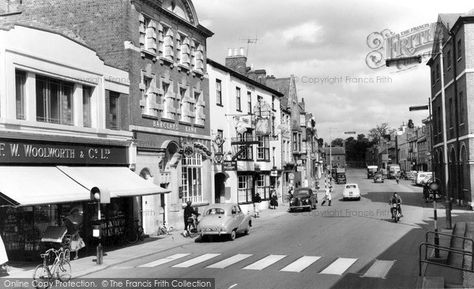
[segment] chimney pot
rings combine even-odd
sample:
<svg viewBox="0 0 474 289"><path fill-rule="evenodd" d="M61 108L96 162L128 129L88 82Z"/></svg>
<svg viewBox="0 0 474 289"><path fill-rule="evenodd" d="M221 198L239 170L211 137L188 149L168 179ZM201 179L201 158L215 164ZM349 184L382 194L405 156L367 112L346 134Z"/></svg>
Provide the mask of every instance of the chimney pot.
<svg viewBox="0 0 474 289"><path fill-rule="evenodd" d="M232 56L238 56L238 50L236 47L234 50L234 55Z"/></svg>
<svg viewBox="0 0 474 289"><path fill-rule="evenodd" d="M232 48L229 48L228 51L228 57L234 56L233 55L232 56L233 52Z"/></svg>
<svg viewBox="0 0 474 289"><path fill-rule="evenodd" d="M241 47L240 50L240 56L245 56L245 51L243 47Z"/></svg>

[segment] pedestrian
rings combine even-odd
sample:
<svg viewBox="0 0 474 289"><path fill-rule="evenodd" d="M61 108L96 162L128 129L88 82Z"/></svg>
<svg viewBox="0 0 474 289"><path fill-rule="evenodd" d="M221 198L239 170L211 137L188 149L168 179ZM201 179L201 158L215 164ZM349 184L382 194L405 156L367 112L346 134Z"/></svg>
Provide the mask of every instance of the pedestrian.
<svg viewBox="0 0 474 289"><path fill-rule="evenodd" d="M83 211L82 207L75 207L70 211L69 215L64 218L64 221L67 229L67 233L69 236L69 244L67 244L70 248L70 252L75 252L75 256L74 259L78 259L78 251L85 247L85 243L83 239L80 235L80 231L83 221Z"/></svg>
<svg viewBox="0 0 474 289"><path fill-rule="evenodd" d="M332 186L328 186L330 187L326 187L325 191L325 195L323 199L323 203L322 201L321 206L323 206L327 200L328 202L328 206L331 206L332 196Z"/></svg>
<svg viewBox="0 0 474 289"><path fill-rule="evenodd" d="M257 218L259 217L259 213L258 204L259 203L261 202L261 198L259 193L257 192L254 196L252 201L253 203L254 213L254 217Z"/></svg>
<svg viewBox="0 0 474 289"><path fill-rule="evenodd" d="M278 198L275 190L273 188L271 195L270 204L270 208L272 209L276 209L277 206L278 208Z"/></svg>
<svg viewBox="0 0 474 289"><path fill-rule="evenodd" d="M291 200L293 197L293 188L294 187L290 186L288 192L288 198L291 202Z"/></svg>

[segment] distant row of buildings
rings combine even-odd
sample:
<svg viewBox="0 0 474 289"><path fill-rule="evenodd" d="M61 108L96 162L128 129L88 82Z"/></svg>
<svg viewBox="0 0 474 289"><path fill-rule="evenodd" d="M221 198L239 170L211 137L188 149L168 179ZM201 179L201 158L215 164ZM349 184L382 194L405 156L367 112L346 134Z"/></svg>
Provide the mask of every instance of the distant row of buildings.
<svg viewBox="0 0 474 289"><path fill-rule="evenodd" d="M234 202L240 204L245 213L251 210L254 197L258 193L263 201L259 205L262 209L267 207L271 192L275 190L282 202L289 186L314 186L321 173L315 117L306 110L303 98L298 100L295 77L278 78L267 76L265 70L249 70L243 50L231 50L224 64L207 58L207 39L214 34L200 24L192 2L188 0L114 0L108 1L76 0L21 1L9 0L0 4L0 115L0 231L11 260L30 259L38 255L41 237L48 226L63 225L65 217L75 218L86 243L92 242L92 222L98 215L97 204L91 202L91 190L96 187L111 195L110 204L102 205L101 213L103 241L106 245L123 237L126 228L137 219L143 226L146 234L155 235L159 226L166 223L178 228L183 228L183 205L190 200L197 207L215 203Z"/></svg>

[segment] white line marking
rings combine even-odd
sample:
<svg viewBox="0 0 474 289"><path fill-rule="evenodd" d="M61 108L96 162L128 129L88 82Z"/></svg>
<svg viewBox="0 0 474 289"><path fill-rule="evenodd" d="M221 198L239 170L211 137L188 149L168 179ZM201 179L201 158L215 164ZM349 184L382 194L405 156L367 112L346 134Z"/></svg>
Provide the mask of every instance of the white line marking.
<svg viewBox="0 0 474 289"><path fill-rule="evenodd" d="M321 258L322 257L316 256L303 256L297 260L280 270L280 271L291 272L300 272L302 271Z"/></svg>
<svg viewBox="0 0 474 289"><path fill-rule="evenodd" d="M184 253L186 254L177 254L161 259L148 263L138 266L139 267L144 267L146 268L155 267L163 264L168 263L173 261L184 257L190 255L189 253Z"/></svg>
<svg viewBox="0 0 474 289"><path fill-rule="evenodd" d="M223 269L227 267L243 260L253 255L251 254L238 254L236 255L231 257L223 260L219 262L206 267L207 268L214 268Z"/></svg>
<svg viewBox="0 0 474 289"><path fill-rule="evenodd" d="M262 270L267 267L273 264L286 257L286 255L270 255L258 261L243 268L243 269L252 270Z"/></svg>
<svg viewBox="0 0 474 289"><path fill-rule="evenodd" d="M189 260L179 264L173 266L171 267L182 268L187 268L203 262L211 259L216 257L220 255L221 254L205 254L200 256Z"/></svg>
<svg viewBox="0 0 474 289"><path fill-rule="evenodd" d="M320 274L328 274L341 275L351 266L357 261L357 259L351 258L339 258L336 260L327 267L322 271L321 270Z"/></svg>
<svg viewBox="0 0 474 289"><path fill-rule="evenodd" d="M385 279L386 276L394 264L396 260L386 261L380 260L376 260L374 263L367 271L362 277L366 277L379 278Z"/></svg>

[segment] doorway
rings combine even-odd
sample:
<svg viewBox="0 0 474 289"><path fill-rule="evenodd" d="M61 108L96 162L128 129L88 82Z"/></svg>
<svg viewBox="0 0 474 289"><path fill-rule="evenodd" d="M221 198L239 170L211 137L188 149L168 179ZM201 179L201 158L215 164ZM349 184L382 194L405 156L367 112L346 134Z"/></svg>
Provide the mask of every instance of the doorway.
<svg viewBox="0 0 474 289"><path fill-rule="evenodd" d="M225 199L225 181L227 177L226 175L222 173L217 173L219 174L215 174L215 203L217 204L223 202Z"/></svg>

